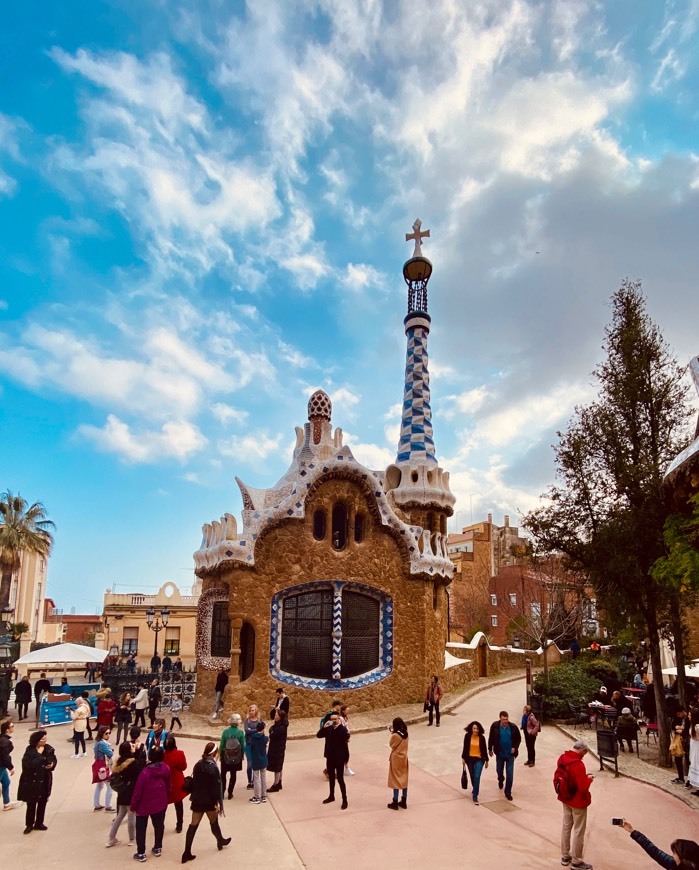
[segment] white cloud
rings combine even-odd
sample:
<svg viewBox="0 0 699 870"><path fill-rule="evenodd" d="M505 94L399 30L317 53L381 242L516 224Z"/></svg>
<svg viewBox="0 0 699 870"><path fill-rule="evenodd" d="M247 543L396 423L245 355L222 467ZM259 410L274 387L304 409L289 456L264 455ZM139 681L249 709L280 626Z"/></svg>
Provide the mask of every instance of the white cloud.
<svg viewBox="0 0 699 870"><path fill-rule="evenodd" d="M357 436L344 432L345 437L344 441L350 448L356 460L366 467L372 470L384 470L387 466L395 461L395 454L387 448L375 444L360 441Z"/></svg>
<svg viewBox="0 0 699 870"><path fill-rule="evenodd" d="M211 408L212 413L218 421L225 425L233 421L240 423L246 422L249 416L248 412L242 410L224 403L214 403Z"/></svg>
<svg viewBox="0 0 699 870"><path fill-rule="evenodd" d="M386 276L378 270L368 264L360 263L349 263L340 278L341 284L349 290L356 291L363 291L369 289L378 289L382 291L386 289Z"/></svg>
<svg viewBox="0 0 699 870"><path fill-rule="evenodd" d="M446 404L446 408L443 412L448 419L452 419L455 412L466 414L476 414L481 408L490 395L490 391L486 385L481 385L457 395L450 395L445 398L445 403L453 404L451 408Z"/></svg>
<svg viewBox="0 0 699 870"><path fill-rule="evenodd" d="M243 467L247 462L256 465L271 455L279 452L282 436L278 435L273 437L264 431L252 432L245 436L233 436L226 440L218 442L218 450L222 455L232 457Z"/></svg>
<svg viewBox="0 0 699 870"><path fill-rule="evenodd" d="M208 443L197 427L186 421L171 421L164 423L159 430L144 430L136 431L117 417L110 414L104 427L100 428L90 425L81 425L78 429L78 434L90 441L100 450L116 454L125 461L135 463L158 462L164 459L176 459L182 462L202 449Z"/></svg>

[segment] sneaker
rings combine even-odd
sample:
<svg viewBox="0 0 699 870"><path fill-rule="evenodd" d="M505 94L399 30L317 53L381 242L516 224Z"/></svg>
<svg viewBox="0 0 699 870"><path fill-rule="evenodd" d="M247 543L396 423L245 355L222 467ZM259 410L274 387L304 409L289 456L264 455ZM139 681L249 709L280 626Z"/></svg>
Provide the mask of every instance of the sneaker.
<svg viewBox="0 0 699 870"><path fill-rule="evenodd" d="M116 808L111 807L107 806L106 808L105 806L105 812L108 813L115 813L117 812Z"/></svg>
<svg viewBox="0 0 699 870"><path fill-rule="evenodd" d="M35 824L33 827L34 830L40 831L44 831L48 830L48 827L42 823L40 824Z"/></svg>
<svg viewBox="0 0 699 870"><path fill-rule="evenodd" d="M508 795L506 794L505 796L508 801L513 801L513 797L512 795Z"/></svg>
<svg viewBox="0 0 699 870"><path fill-rule="evenodd" d="M74 754L69 757L72 759L76 759L81 757L81 755L79 754Z"/></svg>
<svg viewBox="0 0 699 870"><path fill-rule="evenodd" d="M348 767L346 767L343 773L347 776L352 776L356 775L354 771Z"/></svg>
<svg viewBox="0 0 699 870"><path fill-rule="evenodd" d="M562 866L567 866L571 864L572 858L571 856L562 856L561 861Z"/></svg>
<svg viewBox="0 0 699 870"><path fill-rule="evenodd" d="M135 841L131 840L129 840L128 843L129 846L133 846L135 845Z"/></svg>
<svg viewBox="0 0 699 870"><path fill-rule="evenodd" d="M162 848L153 848L151 851L154 856L159 857L162 855Z"/></svg>
<svg viewBox="0 0 699 870"><path fill-rule="evenodd" d="M678 776L670 781L672 785L673 784L684 784L684 779L680 779Z"/></svg>
<svg viewBox="0 0 699 870"><path fill-rule="evenodd" d="M116 839L112 840L108 840L105 847L109 848L117 845L120 842Z"/></svg>
<svg viewBox="0 0 699 870"><path fill-rule="evenodd" d="M260 803L266 803L267 801L267 797L265 796L260 799Z"/></svg>
<svg viewBox="0 0 699 870"><path fill-rule="evenodd" d="M258 804L261 802L260 798L254 797L253 797L249 799L249 803L250 802L254 804Z"/></svg>
<svg viewBox="0 0 699 870"><path fill-rule="evenodd" d="M3 806L3 810L7 811L15 809L20 806L19 802L9 802Z"/></svg>
<svg viewBox="0 0 699 870"><path fill-rule="evenodd" d="M474 797L473 800L474 805L479 806L479 803L478 798Z"/></svg>
<svg viewBox="0 0 699 870"><path fill-rule="evenodd" d="M246 787L248 789L253 789L253 787L254 787L252 783L248 783Z"/></svg>
<svg viewBox="0 0 699 870"><path fill-rule="evenodd" d="M139 861L139 862L143 862L147 861L147 856L143 853L136 853L133 855L133 859Z"/></svg>
<svg viewBox="0 0 699 870"><path fill-rule="evenodd" d="M100 805L93 807L93 811L96 812L104 810L104 806Z"/></svg>
<svg viewBox="0 0 699 870"><path fill-rule="evenodd" d="M498 782L498 787L501 791L503 789L504 785L504 780Z"/></svg>
<svg viewBox="0 0 699 870"><path fill-rule="evenodd" d="M593 870L593 865L583 862L575 864L571 864L571 868L575 868L575 870Z"/></svg>

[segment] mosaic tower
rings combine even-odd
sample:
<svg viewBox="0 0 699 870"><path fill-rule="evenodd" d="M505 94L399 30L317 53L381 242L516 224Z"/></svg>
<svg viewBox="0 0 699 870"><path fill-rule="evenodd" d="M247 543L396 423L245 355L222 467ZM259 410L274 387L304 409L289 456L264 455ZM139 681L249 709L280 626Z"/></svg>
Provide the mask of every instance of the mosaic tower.
<svg viewBox="0 0 699 870"><path fill-rule="evenodd" d="M408 313L404 320L407 348L400 437L396 462L386 470L386 489L396 507L402 510L411 521L421 525L433 535L446 536L447 518L453 513L454 497L449 488L449 474L438 466L433 436L427 345L431 321L428 311L428 283L432 273L432 264L422 253L422 239L430 237L430 231L421 229L422 223L418 218L413 225L413 233L406 234L406 241L415 240L413 256L403 265L403 276L408 289Z"/></svg>

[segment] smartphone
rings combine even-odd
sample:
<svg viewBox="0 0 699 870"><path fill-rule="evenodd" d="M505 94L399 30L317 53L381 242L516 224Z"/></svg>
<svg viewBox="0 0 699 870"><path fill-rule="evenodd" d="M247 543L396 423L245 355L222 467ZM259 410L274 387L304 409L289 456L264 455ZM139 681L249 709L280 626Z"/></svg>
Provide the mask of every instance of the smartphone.
<svg viewBox="0 0 699 870"><path fill-rule="evenodd" d="M622 826L625 819L621 818L614 818L614 816L611 820L611 824L615 826Z"/></svg>

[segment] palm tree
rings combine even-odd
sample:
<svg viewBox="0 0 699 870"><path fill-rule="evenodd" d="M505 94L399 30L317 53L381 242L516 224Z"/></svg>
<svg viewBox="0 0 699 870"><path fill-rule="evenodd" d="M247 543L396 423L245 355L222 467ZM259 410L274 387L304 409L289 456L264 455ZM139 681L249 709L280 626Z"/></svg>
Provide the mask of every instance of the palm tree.
<svg viewBox="0 0 699 870"><path fill-rule="evenodd" d="M46 518L45 508L40 501L29 506L19 493L15 497L9 489L0 496L0 567L1 571L0 590L0 609L9 610L9 604L12 576L19 568L21 563L21 553L25 551L47 557L50 553L53 543L53 536L49 530L55 528L55 524Z"/></svg>

